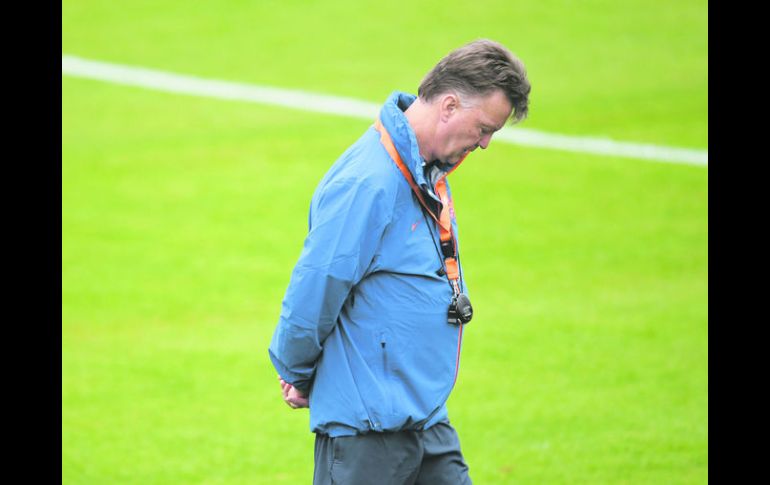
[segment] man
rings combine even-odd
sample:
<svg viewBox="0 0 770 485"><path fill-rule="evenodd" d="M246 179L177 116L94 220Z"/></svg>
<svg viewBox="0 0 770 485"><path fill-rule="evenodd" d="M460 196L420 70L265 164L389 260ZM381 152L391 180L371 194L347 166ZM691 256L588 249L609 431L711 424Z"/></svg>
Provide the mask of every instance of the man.
<svg viewBox="0 0 770 485"><path fill-rule="evenodd" d="M492 137L510 119L518 122L527 116L530 87L523 64L499 43L479 39L451 52L428 73L418 88L418 97L395 91L387 100L373 126L336 161L320 182L311 201L308 234L284 298L280 318L268 352L278 373L284 401L292 408L310 407L310 428L316 434L314 484L460 484L471 483L455 430L449 422L445 404L457 377L463 328L473 315L459 264L458 233L447 176L475 148L487 149Z"/></svg>

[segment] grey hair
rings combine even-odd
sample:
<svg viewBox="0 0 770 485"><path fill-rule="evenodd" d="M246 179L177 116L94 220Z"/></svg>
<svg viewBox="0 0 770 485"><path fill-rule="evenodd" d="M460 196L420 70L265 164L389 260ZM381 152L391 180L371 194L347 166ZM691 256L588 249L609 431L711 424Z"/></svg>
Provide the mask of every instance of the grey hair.
<svg viewBox="0 0 770 485"><path fill-rule="evenodd" d="M499 43L486 39L479 39L454 50L445 56L423 79L418 89L418 96L428 103L439 95L452 91L466 97L486 96L496 90L501 90L510 102L512 107L512 117L514 124L527 117L531 86L527 78L525 66L520 59Z"/></svg>

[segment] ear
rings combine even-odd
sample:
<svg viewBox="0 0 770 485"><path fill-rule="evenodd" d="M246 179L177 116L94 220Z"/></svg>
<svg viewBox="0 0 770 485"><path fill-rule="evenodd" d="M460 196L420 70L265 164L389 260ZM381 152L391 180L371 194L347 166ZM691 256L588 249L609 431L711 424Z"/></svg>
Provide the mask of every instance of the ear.
<svg viewBox="0 0 770 485"><path fill-rule="evenodd" d="M459 99L454 93L446 93L440 98L440 102L439 106L440 110L439 115L442 122L448 121L460 108Z"/></svg>

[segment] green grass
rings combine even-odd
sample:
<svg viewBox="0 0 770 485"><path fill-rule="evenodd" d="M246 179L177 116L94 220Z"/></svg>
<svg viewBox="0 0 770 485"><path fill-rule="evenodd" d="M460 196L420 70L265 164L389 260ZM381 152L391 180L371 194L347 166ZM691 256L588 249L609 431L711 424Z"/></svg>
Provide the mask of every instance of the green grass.
<svg viewBox="0 0 770 485"><path fill-rule="evenodd" d="M291 411L282 403L267 349L291 270L301 248L312 190L330 164L368 126L367 122L258 105L189 97L64 77L62 91L62 483L211 484L310 483L313 445L305 411ZM465 267L476 316L466 331L460 375L448 407L476 483L551 484L700 484L708 481L708 169L526 148L493 142L490 150L473 155L452 178ZM362 3L300 2L69 2L62 4L62 53L230 80L297 88L381 101L395 88L414 92L421 76L444 52L482 35L502 41L523 57L534 85L529 128L701 148L707 147L706 2L477 2L406 2L369 6Z"/></svg>
<svg viewBox="0 0 770 485"><path fill-rule="evenodd" d="M707 1L592 0L495 1L420 0L377 2L286 0L181 2L177 0L136 0L120 3L68 0L63 3L62 52L210 77L310 90L381 101L395 88L414 91L427 70L452 48L479 37L490 37L507 45L525 61L533 86L531 115L527 127L566 133L610 136L618 139L706 148L707 144Z"/></svg>

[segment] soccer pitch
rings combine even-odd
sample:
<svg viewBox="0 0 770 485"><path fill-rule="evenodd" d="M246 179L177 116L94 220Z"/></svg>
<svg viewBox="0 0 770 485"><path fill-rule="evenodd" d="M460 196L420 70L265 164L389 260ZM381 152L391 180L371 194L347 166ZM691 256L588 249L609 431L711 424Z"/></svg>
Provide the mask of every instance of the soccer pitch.
<svg viewBox="0 0 770 485"><path fill-rule="evenodd" d="M370 125L369 121L264 105L187 96L64 76L62 80L62 483L243 484L311 483L313 439L305 411L292 411L283 403L267 349L292 267L301 250L311 193L330 164ZM476 314L465 332L459 377L448 406L475 484L700 484L708 482L708 168L535 148L494 142L487 151L476 151L451 178L461 237L462 259ZM178 0L114 2L63 1L62 54L192 75L343 96L380 103L395 89L415 93L421 77L448 51L479 36L501 41L524 60L533 86L530 117L521 128L707 150L707 2L646 1L407 2L281 1L182 2Z"/></svg>

